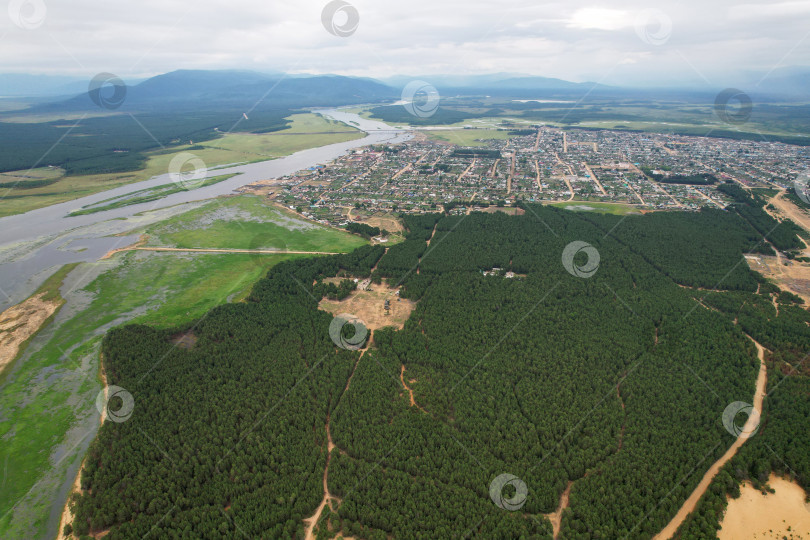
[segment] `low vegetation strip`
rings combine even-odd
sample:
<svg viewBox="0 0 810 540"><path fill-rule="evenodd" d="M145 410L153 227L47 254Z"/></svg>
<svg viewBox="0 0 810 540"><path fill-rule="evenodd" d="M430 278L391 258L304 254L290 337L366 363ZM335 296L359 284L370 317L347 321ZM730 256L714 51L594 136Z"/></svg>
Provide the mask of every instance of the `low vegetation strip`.
<svg viewBox="0 0 810 540"><path fill-rule="evenodd" d="M171 184L166 184L126 194L119 197L109 199L102 201L96 205L83 207L81 210L73 211L68 215L75 216L90 214L157 200L179 192L205 187L219 183L235 176L235 174L230 174L207 178L192 185L180 182Z"/></svg>

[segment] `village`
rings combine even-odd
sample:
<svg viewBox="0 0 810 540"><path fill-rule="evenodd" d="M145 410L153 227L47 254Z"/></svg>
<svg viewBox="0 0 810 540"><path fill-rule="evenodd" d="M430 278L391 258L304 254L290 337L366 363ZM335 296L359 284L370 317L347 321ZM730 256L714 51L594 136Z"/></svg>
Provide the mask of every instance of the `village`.
<svg viewBox="0 0 810 540"><path fill-rule="evenodd" d="M361 148L328 164L274 180L271 190L265 192L271 199L311 219L339 227L363 214L405 212L409 213L491 211L524 203L567 203L572 209L593 210L588 204L609 204L630 213L663 210L697 210L703 207L724 208L731 201L714 187L720 183L733 181L749 187L788 189L801 169L810 163L810 154L805 148L778 143L606 130L569 130L540 126L528 129L501 128L510 135L506 138L476 140L478 146L470 147L432 139L429 133L417 131L413 139L400 145Z"/></svg>

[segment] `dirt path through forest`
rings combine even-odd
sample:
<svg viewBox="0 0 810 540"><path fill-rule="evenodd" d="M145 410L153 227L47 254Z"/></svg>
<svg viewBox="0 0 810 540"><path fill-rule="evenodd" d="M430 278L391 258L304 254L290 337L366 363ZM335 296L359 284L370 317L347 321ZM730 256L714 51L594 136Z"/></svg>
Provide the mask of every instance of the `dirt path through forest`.
<svg viewBox="0 0 810 540"><path fill-rule="evenodd" d="M321 502L312 516L304 519L306 526L305 540L315 540L315 535L314 531L323 511L328 503L332 509L331 501L333 500L340 504L340 499L329 492L328 483L328 474L332 451L336 446L333 441L331 436L330 423L331 416L327 415L325 426L327 437L327 459L323 474L323 485L324 495ZM348 379L343 392L338 399L336 406L337 407L350 386L353 377L363 357L369 349L363 349Z"/></svg>
<svg viewBox="0 0 810 540"><path fill-rule="evenodd" d="M700 499L706 491L714 478L722 467L733 457L746 440L746 437L738 437L727 451L707 471L696 488L682 506L678 512L669 523L653 540L667 540L672 538L678 529L695 508ZM759 374L756 383L756 389L753 402L754 408L761 412L765 394L767 379L767 369L764 357L765 349L757 342L748 336L755 344L760 362ZM749 417L741 432L746 433L753 431L759 419L754 417Z"/></svg>
<svg viewBox="0 0 810 540"><path fill-rule="evenodd" d="M330 493L328 487L328 472L331 459L331 451L335 446L332 440L329 425L330 418L327 416L326 424L327 442L327 447L328 451L327 456L326 465L324 469L322 482L323 482L324 495L322 500L312 517L304 519L306 526L305 540L315 540L316 537L314 531L323 511L327 504L330 504L330 509L332 509L330 501L335 498Z"/></svg>
<svg viewBox="0 0 810 540"><path fill-rule="evenodd" d="M402 384L404 388L409 394L410 406L416 406L416 403L414 397L413 391L407 384L404 379L405 367L404 363L401 366L400 379Z"/></svg>
<svg viewBox="0 0 810 540"><path fill-rule="evenodd" d="M574 483L573 481L569 481L566 488L562 494L557 508L554 513L544 515L548 518L552 525L553 531L553 538L556 540L559 536L561 526L562 512L568 507L570 491Z"/></svg>

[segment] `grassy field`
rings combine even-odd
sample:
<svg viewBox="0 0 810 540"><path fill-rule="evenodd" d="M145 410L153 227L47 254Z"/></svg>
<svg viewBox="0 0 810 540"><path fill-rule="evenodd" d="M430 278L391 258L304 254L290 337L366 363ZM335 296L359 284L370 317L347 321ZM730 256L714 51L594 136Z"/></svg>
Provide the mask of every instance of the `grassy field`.
<svg viewBox="0 0 810 540"><path fill-rule="evenodd" d="M440 141L447 142L461 146L472 147L486 146L485 140L490 139L504 140L510 138L509 132L495 129L454 129L452 130L444 130L424 131L430 139Z"/></svg>
<svg viewBox="0 0 810 540"><path fill-rule="evenodd" d="M303 220L292 212L275 205L265 204L261 198L253 196L240 196L214 200L199 208L174 217L152 227L146 232L149 236L148 246L167 246L183 248L262 249L280 249L298 251L348 252L366 243L362 238L333 228Z"/></svg>
<svg viewBox="0 0 810 540"><path fill-rule="evenodd" d="M306 255L202 254L130 251L96 263L81 263L68 278L69 284L78 280L64 296L67 301L59 316L34 339L0 388L0 461L3 465L2 489L0 493L0 538L46 537L48 517L53 505L64 503L59 488L76 469L87 443L93 438L97 424L94 401L101 386L98 376L98 347L106 330L130 321L168 328L196 321L214 306L244 298L257 280L278 262ZM264 205L258 197L243 196L220 200L141 231L162 242L192 242L213 247L248 246L255 234L296 250L331 251L349 250L365 242L360 237L293 218L282 210ZM48 287L56 291L64 275L50 279ZM222 223L221 219L237 220L242 226L232 223Z"/></svg>
<svg viewBox="0 0 810 540"><path fill-rule="evenodd" d="M549 205L560 208L568 208L574 211L587 211L618 215L622 215L641 214L639 208L631 205L616 203L593 202L587 201L571 201L565 202L553 203ZM588 210L583 207L591 208L593 210Z"/></svg>
<svg viewBox="0 0 810 540"><path fill-rule="evenodd" d="M0 175L0 184L35 179L59 179L48 186L29 189L0 189L0 217L16 214L82 197L130 183L146 180L154 176L165 174L173 157L182 152L192 152L205 162L208 167L225 164L261 161L285 156L304 149L361 138L363 133L347 125L328 120L322 116L310 113L290 115L291 124L289 128L278 132L264 134L236 133L225 135L221 138L201 143L175 146L170 149L151 152L145 168L139 171L120 173L77 176L64 176L63 170L44 167L37 169L4 173Z"/></svg>

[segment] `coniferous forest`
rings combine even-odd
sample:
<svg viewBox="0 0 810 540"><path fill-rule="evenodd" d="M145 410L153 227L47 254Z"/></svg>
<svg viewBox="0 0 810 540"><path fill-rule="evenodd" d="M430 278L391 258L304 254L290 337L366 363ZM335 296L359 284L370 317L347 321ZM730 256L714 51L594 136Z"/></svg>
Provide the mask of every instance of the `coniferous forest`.
<svg viewBox="0 0 810 540"><path fill-rule="evenodd" d="M343 535L370 539L499 538L552 538L550 519L567 487L571 492L558 537L566 539L650 539L667 524L710 466L735 440L722 423L723 410L733 401L751 402L759 365L752 338L767 348L769 392L760 429L725 468L679 533L681 538L713 538L728 494L744 479L764 482L771 470L794 475L805 488L810 487L810 371L803 360L810 349L809 314L799 303L748 269L742 257L763 243L760 214L746 210L620 216L576 213L551 207L525 206L523 215L405 216L406 240L389 248L368 245L348 254L283 262L272 268L245 302L219 306L189 327L167 331L132 325L111 330L104 340L102 363L108 384L122 387L134 397L133 415L123 422L106 421L91 446L81 477L82 493L71 498L76 537L106 531L108 538L300 538L324 496L324 470L331 498L315 528L318 539ZM344 297L353 283L324 284L324 278L384 280L417 305L402 330L376 329L362 350L340 347L330 334L331 315L317 308L322 296ZM171 336L191 331L198 339L192 348L176 347ZM505 473L519 479L493 497L492 482ZM483 273L494 268L514 272L514 278Z"/></svg>

